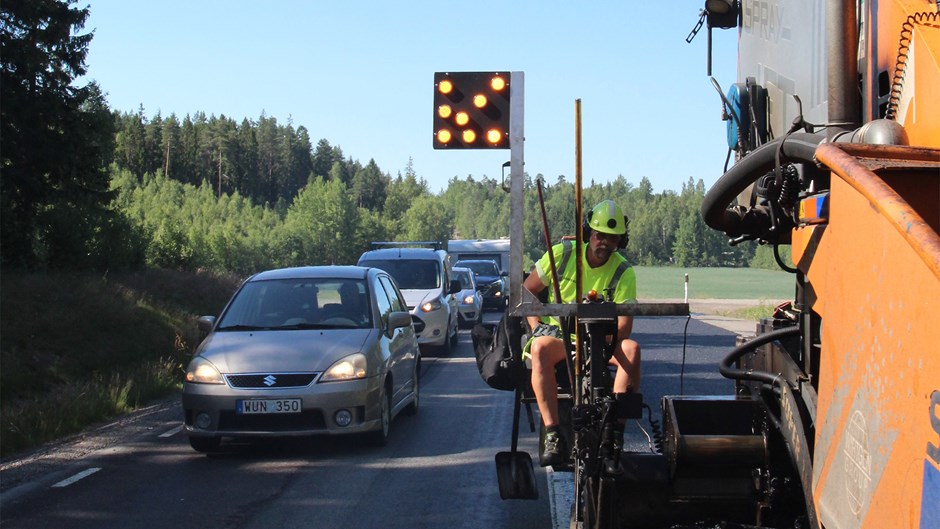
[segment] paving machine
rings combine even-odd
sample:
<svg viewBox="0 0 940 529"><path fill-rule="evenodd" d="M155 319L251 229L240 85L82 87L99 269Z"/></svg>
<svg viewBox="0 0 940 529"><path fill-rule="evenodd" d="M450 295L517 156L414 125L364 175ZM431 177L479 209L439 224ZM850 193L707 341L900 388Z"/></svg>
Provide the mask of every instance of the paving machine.
<svg viewBox="0 0 940 529"><path fill-rule="evenodd" d="M569 426L575 448L572 462L576 492L571 527L610 528L697 527L940 528L940 166L940 17L936 1L707 0L698 27L738 31L738 78L726 91L713 79L728 126L729 165L705 197L701 211L707 225L728 235L730 244L770 244L780 267L794 276L794 298L758 323L754 337L741 337L719 366L722 375L736 381L733 395L664 397L655 451L621 453L622 472L612 476L599 461L607 425L615 416L635 416L637 403L619 402L606 390L602 335L616 314L671 315L682 310L616 306L599 299L570 308L521 303L510 314L550 313L573 318L581 328L582 351Z"/></svg>

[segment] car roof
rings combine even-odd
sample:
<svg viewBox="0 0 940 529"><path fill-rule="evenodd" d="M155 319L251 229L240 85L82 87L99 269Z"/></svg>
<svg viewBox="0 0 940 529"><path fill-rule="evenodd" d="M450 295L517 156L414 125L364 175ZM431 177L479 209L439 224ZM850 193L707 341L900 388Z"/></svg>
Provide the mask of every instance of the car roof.
<svg viewBox="0 0 940 529"><path fill-rule="evenodd" d="M322 266L308 266L284 268L264 271L254 275L247 281L277 280L275 279L310 279L325 278L348 279L365 279L369 273L370 269L365 267L340 265L326 265Z"/></svg>
<svg viewBox="0 0 940 529"><path fill-rule="evenodd" d="M446 254L441 250L435 250L428 248L384 248L364 252L360 258L360 262L363 259L416 259L439 260Z"/></svg>
<svg viewBox="0 0 940 529"><path fill-rule="evenodd" d="M460 259L456 265L458 266L462 263L491 263L498 266L495 260L489 259Z"/></svg>

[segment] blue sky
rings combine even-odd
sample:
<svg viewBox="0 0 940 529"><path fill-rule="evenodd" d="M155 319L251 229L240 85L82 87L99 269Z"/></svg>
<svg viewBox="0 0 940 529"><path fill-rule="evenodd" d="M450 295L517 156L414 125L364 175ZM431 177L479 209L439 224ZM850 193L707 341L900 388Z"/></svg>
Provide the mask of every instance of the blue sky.
<svg viewBox="0 0 940 529"><path fill-rule="evenodd" d="M691 177L709 186L720 176L727 151L720 101L706 74L706 29L689 45L684 40L696 23L703 1L642 2L626 1L396 1L177 1L88 0L91 13L84 31L95 31L86 62L89 77L100 84L112 109L134 113L142 104L146 116L195 113L255 120L263 113L283 125L306 126L314 144L322 137L365 165L371 158L394 178L412 158L415 172L438 193L452 177L500 178L502 162L509 160L509 150L436 150L432 149L433 75L435 71L521 71L525 73L525 163L529 175L541 174L552 184L560 174L573 182L575 173L574 120L575 99L582 99L583 184L607 182L621 175L634 184L648 176L655 191L678 190ZM735 31L715 31L713 74L725 90L734 80L736 66Z"/></svg>

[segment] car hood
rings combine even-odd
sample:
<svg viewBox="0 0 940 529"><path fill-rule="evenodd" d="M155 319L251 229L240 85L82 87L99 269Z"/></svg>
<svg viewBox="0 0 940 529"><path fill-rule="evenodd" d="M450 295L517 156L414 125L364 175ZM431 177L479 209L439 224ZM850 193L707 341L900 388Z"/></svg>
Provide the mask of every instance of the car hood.
<svg viewBox="0 0 940 529"><path fill-rule="evenodd" d="M440 293L439 289L403 289L401 291L407 305L414 308L420 307L424 302L432 300L438 297Z"/></svg>
<svg viewBox="0 0 940 529"><path fill-rule="evenodd" d="M488 285L501 279L501 276L477 275L475 278L478 285Z"/></svg>
<svg viewBox="0 0 940 529"><path fill-rule="evenodd" d="M241 373L293 372L305 372L324 371L342 357L358 352L364 352L368 356L379 333L378 329L324 329L313 330L249 331L241 332L229 331L212 333L201 345L197 353L208 360L224 374Z"/></svg>

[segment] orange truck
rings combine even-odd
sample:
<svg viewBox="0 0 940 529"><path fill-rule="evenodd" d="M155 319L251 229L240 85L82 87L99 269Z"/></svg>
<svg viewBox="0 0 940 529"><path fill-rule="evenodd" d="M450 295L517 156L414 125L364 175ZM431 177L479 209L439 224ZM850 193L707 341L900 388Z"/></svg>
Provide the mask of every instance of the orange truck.
<svg viewBox="0 0 940 529"><path fill-rule="evenodd" d="M732 27L739 35L738 80L722 97L728 119L728 145L736 160L707 193L701 210L706 224L729 235L733 244L752 241L773 245L780 266L794 275L794 300L761 322L755 339L741 343L721 365L722 374L736 380L736 402L753 402L758 411L746 416L757 425L742 435L760 435L770 455L754 454L758 462L751 467L763 500L749 524L771 524L770 519L810 528L940 528L940 212L940 8L935 0L851 1L708 1L703 15L709 30ZM799 482L802 505L773 503L773 480ZM734 446L720 457L745 454L738 430L718 426L704 433ZM682 412L664 405L667 425L673 422L672 446L683 446ZM788 263L777 249L786 244L791 249ZM787 454L789 470L773 452Z"/></svg>

